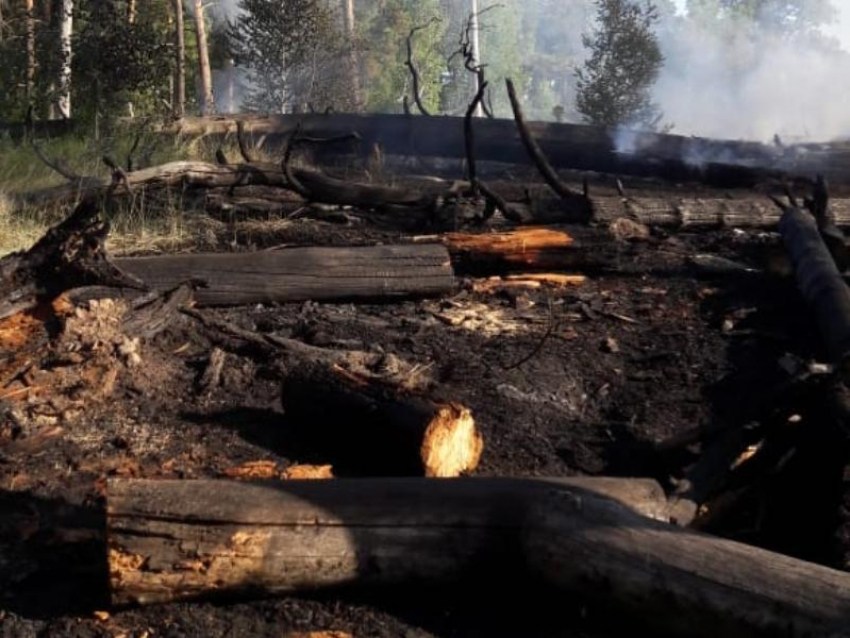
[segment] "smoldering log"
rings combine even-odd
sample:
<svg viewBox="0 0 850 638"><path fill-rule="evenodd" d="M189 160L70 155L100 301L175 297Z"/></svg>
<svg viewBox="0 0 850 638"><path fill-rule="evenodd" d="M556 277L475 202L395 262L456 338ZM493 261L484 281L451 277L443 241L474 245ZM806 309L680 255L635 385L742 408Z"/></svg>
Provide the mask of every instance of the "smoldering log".
<svg viewBox="0 0 850 638"><path fill-rule="evenodd" d="M438 296L450 292L455 284L448 250L439 245L399 245L367 247L311 247L236 254L193 254L116 259L115 264L156 290L170 290L190 279L202 283L195 293L196 302L202 306L219 306L315 300L393 299L411 297Z"/></svg>
<svg viewBox="0 0 850 638"><path fill-rule="evenodd" d="M605 222L621 217L627 217L650 226L685 228L747 227L770 228L778 224L779 214L766 199L744 198L739 199L658 197L651 198L591 197L595 220ZM282 195L288 184L285 174L280 166L272 164L221 165L193 161L189 162L174 162L126 174L126 185L135 191L140 188L179 187L211 190L213 208L227 208L227 198L220 189L260 187L246 204L248 209L272 211L284 209L284 202L298 201L290 195ZM440 181L415 188L400 188L350 182L333 178L311 170L293 169L295 177L308 188L313 201L337 205L385 208L398 217L426 212L438 204L439 197L452 189ZM23 194L17 197L22 203L37 204L71 201L80 196L95 197L114 187L112 178L85 178L79 182ZM558 205L548 205L548 211L529 213L528 220L540 223L580 221L581 215L577 217L566 212ZM850 227L850 199L833 199L831 209L838 227ZM238 208L238 197L234 197L234 207ZM487 124L486 120L480 120L476 125ZM512 200L505 196L506 206Z"/></svg>
<svg viewBox="0 0 850 638"><path fill-rule="evenodd" d="M529 122L528 128L553 166L558 169L570 169L646 177L654 177L677 182L702 182L724 188L748 188L763 182L783 179L786 174L812 174L824 171L834 184L850 183L850 168L845 161L829 161L833 155L808 151L797 153L792 149L782 152L774 147L758 143L726 141L634 131L616 131L598 127L551 122ZM362 137L364 149L379 143L387 154L462 159L465 155L462 117L414 118L404 115L339 115L300 114L262 117L240 116L247 132L265 135L270 144L280 144L300 122L304 135L327 137L356 132ZM479 138L475 153L479 161L525 164L530 162L512 120L485 118L475 124ZM185 118L169 130L185 135L222 135L235 133L235 118ZM728 158L736 158L737 164L728 164Z"/></svg>
<svg viewBox="0 0 850 638"><path fill-rule="evenodd" d="M595 220L608 221L622 217L629 218L648 226L690 229L732 228L777 228L782 214L768 198L715 198L641 197L618 198L612 197L592 197ZM850 199L838 199L831 202L831 210L835 217L835 225L842 227L850 227Z"/></svg>
<svg viewBox="0 0 850 638"><path fill-rule="evenodd" d="M336 463L368 468L373 475L455 477L475 469L480 461L484 443L469 409L457 403L438 403L420 394L402 389L395 383L387 383L375 378L351 373L339 367L305 361L288 369L283 388L282 401L288 420L306 432L308 438L315 439Z"/></svg>
<svg viewBox="0 0 850 638"><path fill-rule="evenodd" d="M557 493L536 504L524 538L524 554L531 568L547 580L572 595L590 595L607 607L631 612L667 631L689 636L845 636L850 625L850 574L844 573L724 539L716 538L647 519L601 498Z"/></svg>
<svg viewBox="0 0 850 638"><path fill-rule="evenodd" d="M107 495L107 530L112 600L115 605L146 604L253 593L264 595L341 586L396 585L427 582L450 583L489 566L493 569L517 564L521 528L526 524L529 507L552 490L566 490L583 497L595 494L609 497L648 516L665 517L666 500L660 486L652 480L593 478L563 479L351 479L257 483L234 481L172 481L110 480Z"/></svg>

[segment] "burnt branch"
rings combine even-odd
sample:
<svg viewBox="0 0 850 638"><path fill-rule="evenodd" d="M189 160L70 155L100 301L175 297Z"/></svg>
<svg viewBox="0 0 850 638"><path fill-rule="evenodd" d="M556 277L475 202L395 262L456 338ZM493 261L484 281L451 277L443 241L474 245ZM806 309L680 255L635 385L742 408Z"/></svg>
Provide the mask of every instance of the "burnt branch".
<svg viewBox="0 0 850 638"><path fill-rule="evenodd" d="M294 191L306 199L310 199L310 192L295 176L291 166L292 157L301 129L301 123L299 123L286 140L282 164L282 168L288 183Z"/></svg>
<svg viewBox="0 0 850 638"><path fill-rule="evenodd" d="M75 173L62 162L57 160L52 160L46 156L34 140L32 140L31 145L35 154L41 162L70 182L81 182L83 177Z"/></svg>
<svg viewBox="0 0 850 638"><path fill-rule="evenodd" d="M474 23L480 20L481 16L495 9L504 8L503 4L496 4L487 7L478 12L470 13L462 26L458 43L458 47L447 60L449 66L454 58L460 56L463 60L463 65L466 70L476 76L479 88L486 83L485 64L481 64L480 60L476 60L472 34ZM492 103L488 91L486 100L481 100L480 103L485 114L489 118L494 118Z"/></svg>
<svg viewBox="0 0 850 638"><path fill-rule="evenodd" d="M422 31L434 24L441 21L440 18L435 16L425 24L419 25L411 29L406 40L407 54L407 59L405 63L411 74L413 83L414 102L419 110L423 115L430 116L431 114L423 103L421 93L421 78L414 61L413 37L420 31Z"/></svg>
<svg viewBox="0 0 850 638"><path fill-rule="evenodd" d="M482 100L488 84L485 82L480 85L478 90L467 110L464 121L465 142L468 174L473 196L477 196L479 192L474 148L475 144L473 120L474 114Z"/></svg>
<svg viewBox="0 0 850 638"><path fill-rule="evenodd" d="M249 151L245 138L244 123L241 121L237 121L237 141L240 153L244 161L248 163L253 163L255 160Z"/></svg>
<svg viewBox="0 0 850 638"><path fill-rule="evenodd" d="M575 192L562 182L529 130L524 114L513 83L509 78L506 82L509 97L520 136L530 158L535 165L549 187L569 205L570 212L578 212L587 222L593 217L593 210L591 201L583 195Z"/></svg>
<svg viewBox="0 0 850 638"><path fill-rule="evenodd" d="M482 100L489 85L485 81L480 86L466 113L464 123L466 154L470 185L473 197L477 197L479 193L483 196L487 204L484 217L485 221L491 217L496 210L501 211L506 218L512 221L518 222L522 220L522 216L511 207L506 200L478 179L476 165L474 127L473 122L474 114Z"/></svg>

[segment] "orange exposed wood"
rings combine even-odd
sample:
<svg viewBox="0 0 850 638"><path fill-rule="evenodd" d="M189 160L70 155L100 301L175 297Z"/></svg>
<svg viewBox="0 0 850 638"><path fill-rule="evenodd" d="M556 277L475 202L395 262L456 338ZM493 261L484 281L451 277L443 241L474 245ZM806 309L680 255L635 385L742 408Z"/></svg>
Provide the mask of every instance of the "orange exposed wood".
<svg viewBox="0 0 850 638"><path fill-rule="evenodd" d="M479 234L451 233L444 236L443 241L452 254L453 262L464 262L468 264L495 262L508 266L537 267L556 266L563 261L563 256L571 251L575 243L572 236L562 231L545 228L532 227L508 232Z"/></svg>
<svg viewBox="0 0 850 638"><path fill-rule="evenodd" d="M332 479L334 477L331 465L294 465L287 468L280 474L280 478L287 480L315 480Z"/></svg>
<svg viewBox="0 0 850 638"><path fill-rule="evenodd" d="M223 473L230 478L255 479L269 479L277 477L278 473L277 465L274 461L263 460L247 462L235 467L227 468Z"/></svg>

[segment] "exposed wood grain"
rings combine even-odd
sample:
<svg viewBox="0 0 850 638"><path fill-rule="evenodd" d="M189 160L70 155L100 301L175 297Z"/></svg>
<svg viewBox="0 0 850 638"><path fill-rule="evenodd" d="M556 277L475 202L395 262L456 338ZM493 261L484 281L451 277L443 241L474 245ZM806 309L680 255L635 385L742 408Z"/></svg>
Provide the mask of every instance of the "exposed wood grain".
<svg viewBox="0 0 850 638"><path fill-rule="evenodd" d="M386 299L446 294L453 288L453 273L448 252L441 245L403 245L343 248L308 247L240 254L194 254L116 259L115 263L123 270L137 277L155 289L170 290L190 279L203 282L207 285L196 290L195 299L200 306L220 306L312 300Z"/></svg>
<svg viewBox="0 0 850 638"><path fill-rule="evenodd" d="M114 604L141 604L251 592L267 594L344 585L450 582L487 565L498 566L515 559L529 507L552 490L568 489L579 494L603 493L651 516L665 516L666 498L654 480L592 479L340 479L332 481L288 481L284 482L111 480L108 487L108 531L112 596Z"/></svg>

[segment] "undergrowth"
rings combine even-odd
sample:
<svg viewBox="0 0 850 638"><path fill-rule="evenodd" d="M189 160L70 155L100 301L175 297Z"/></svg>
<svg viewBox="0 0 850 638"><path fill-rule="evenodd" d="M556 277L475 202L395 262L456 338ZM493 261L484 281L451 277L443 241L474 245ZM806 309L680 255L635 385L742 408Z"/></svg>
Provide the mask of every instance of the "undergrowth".
<svg viewBox="0 0 850 638"><path fill-rule="evenodd" d="M102 158L107 157L126 170L131 148L134 168L139 169L178 160L195 160L212 161L218 144L204 138L188 140L153 132L128 131L96 141L78 134L70 134L57 139L37 139L38 147L49 160L62 164L75 174L82 176L109 176L110 170ZM139 190L107 214L111 227L108 243L110 251L117 254L140 252L175 252L210 240L210 224L196 215L187 214L185 199L179 191L163 191L151 192ZM70 205L31 206L20 202L23 194L65 184L66 179L39 159L29 143L0 138L0 256L29 247L52 225L64 218L70 212ZM235 161L239 154L234 141L229 141L222 150Z"/></svg>

